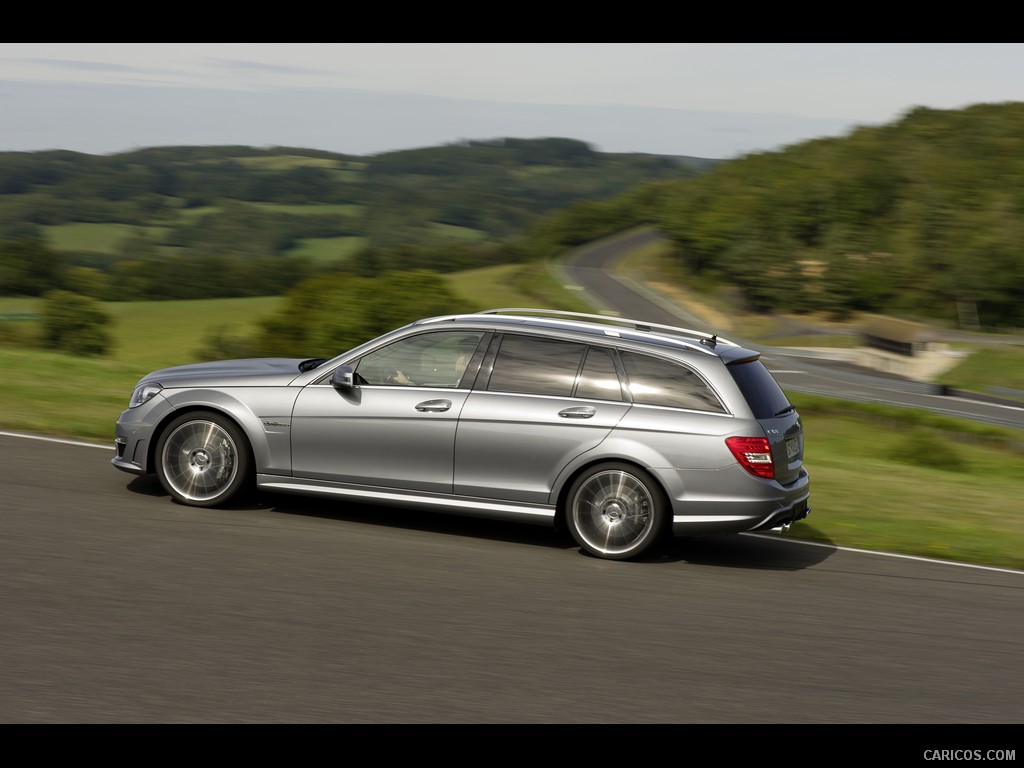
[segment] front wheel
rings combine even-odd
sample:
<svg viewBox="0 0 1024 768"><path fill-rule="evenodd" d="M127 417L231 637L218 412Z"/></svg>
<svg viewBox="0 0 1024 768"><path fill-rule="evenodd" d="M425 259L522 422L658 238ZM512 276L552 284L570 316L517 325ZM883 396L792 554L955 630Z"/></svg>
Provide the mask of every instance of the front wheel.
<svg viewBox="0 0 1024 768"><path fill-rule="evenodd" d="M665 526L666 504L662 491L655 481L644 471L626 464L610 463L593 467L580 476L572 485L566 499L566 523L574 539L586 552L604 559L623 560L637 557L651 548L658 540Z"/></svg>
<svg viewBox="0 0 1024 768"><path fill-rule="evenodd" d="M225 503L239 492L248 480L250 463L248 442L239 428L227 418L214 412L192 412L179 417L170 423L160 436L156 451L156 470L162 486L175 500L191 506L210 507Z"/></svg>

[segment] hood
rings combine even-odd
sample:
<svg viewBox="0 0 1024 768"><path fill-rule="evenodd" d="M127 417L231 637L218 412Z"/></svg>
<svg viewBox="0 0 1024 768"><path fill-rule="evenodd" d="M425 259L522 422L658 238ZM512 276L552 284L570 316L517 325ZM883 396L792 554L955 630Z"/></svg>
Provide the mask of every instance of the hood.
<svg viewBox="0 0 1024 768"><path fill-rule="evenodd" d="M299 365L305 361L301 358L256 358L198 363L166 368L149 373L139 383L158 383L167 388L206 386L216 387L225 386L285 386L301 373Z"/></svg>

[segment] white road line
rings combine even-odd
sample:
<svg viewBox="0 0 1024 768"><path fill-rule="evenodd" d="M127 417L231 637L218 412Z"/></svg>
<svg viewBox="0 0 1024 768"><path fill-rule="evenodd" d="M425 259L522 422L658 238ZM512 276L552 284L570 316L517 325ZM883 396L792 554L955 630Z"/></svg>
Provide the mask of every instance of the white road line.
<svg viewBox="0 0 1024 768"><path fill-rule="evenodd" d="M742 534L769 539L784 540L788 542L821 547L849 552L925 562L943 565L949 565L1010 574L1024 575L1024 571L998 567L988 566L917 556L845 547L830 544L780 537L764 534Z"/></svg>
<svg viewBox="0 0 1024 768"><path fill-rule="evenodd" d="M33 435L9 432L5 431L0 431L0 436L14 437L18 438L39 440L41 441L74 445L85 447L100 448L110 451L114 450L113 445L102 444L80 441Z"/></svg>

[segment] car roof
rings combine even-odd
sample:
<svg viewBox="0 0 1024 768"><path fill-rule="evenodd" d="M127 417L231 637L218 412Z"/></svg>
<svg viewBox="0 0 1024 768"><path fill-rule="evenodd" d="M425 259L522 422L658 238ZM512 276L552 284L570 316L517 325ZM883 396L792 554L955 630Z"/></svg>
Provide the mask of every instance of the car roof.
<svg viewBox="0 0 1024 768"><path fill-rule="evenodd" d="M728 350L727 358L735 358L737 350L748 354L740 357L757 354L741 348L734 342L712 333L615 316L546 309L513 307L485 310L474 313L433 317L417 321L414 325L454 322L460 324L484 324L491 328L528 326L534 328L588 335L605 340L611 338L678 349L684 349L721 357Z"/></svg>

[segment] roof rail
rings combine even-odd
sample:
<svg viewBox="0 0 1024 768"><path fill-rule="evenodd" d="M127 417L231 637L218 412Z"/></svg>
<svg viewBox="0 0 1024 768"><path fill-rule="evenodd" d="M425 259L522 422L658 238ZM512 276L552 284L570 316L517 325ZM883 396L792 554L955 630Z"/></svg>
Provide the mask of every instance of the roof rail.
<svg viewBox="0 0 1024 768"><path fill-rule="evenodd" d="M713 347L718 343L736 345L736 343L714 334L696 330L607 315L585 313L569 311L531 308L498 308L500 309L481 310L476 314L505 314L509 315L524 314L536 316L549 316L598 321L613 325L618 325L644 332L660 331L675 335L694 337L700 340L703 345Z"/></svg>

